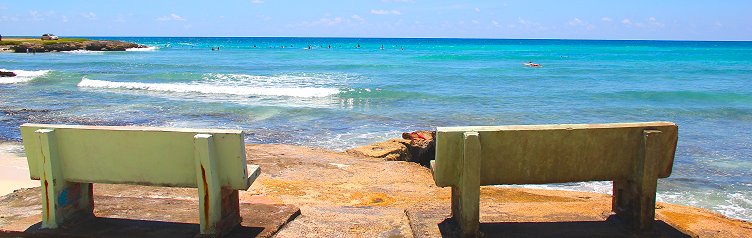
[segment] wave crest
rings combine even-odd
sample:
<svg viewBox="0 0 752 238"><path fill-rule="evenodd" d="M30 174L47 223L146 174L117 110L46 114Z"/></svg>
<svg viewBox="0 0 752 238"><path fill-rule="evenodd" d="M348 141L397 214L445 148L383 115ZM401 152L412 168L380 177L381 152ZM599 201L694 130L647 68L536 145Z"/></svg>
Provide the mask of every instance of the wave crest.
<svg viewBox="0 0 752 238"><path fill-rule="evenodd" d="M159 49L158 47L152 46L148 46L150 47L140 48L128 48L124 50L126 51L155 51Z"/></svg>
<svg viewBox="0 0 752 238"><path fill-rule="evenodd" d="M51 71L49 70L38 70L34 71L20 70L12 70L0 69L0 71L11 72L15 73L17 75L14 77L4 77L0 78L0 84L11 84L28 82L45 75Z"/></svg>
<svg viewBox="0 0 752 238"><path fill-rule="evenodd" d="M128 82L118 82L89 79L84 76L77 86L79 87L94 88L119 89L139 90L184 93L219 94L241 95L254 96L275 96L298 97L326 97L340 93L338 88L309 88L277 87L256 87L229 85L230 86L195 83L190 84L186 83L150 83Z"/></svg>

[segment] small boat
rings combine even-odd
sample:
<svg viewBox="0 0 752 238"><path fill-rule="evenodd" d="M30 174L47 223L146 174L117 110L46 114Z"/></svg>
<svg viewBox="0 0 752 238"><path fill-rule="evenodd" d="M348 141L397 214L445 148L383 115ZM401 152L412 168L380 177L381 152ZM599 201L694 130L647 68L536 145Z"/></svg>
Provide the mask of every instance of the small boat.
<svg viewBox="0 0 752 238"><path fill-rule="evenodd" d="M530 62L528 63L524 63L525 66L530 67L542 67L542 65L535 63Z"/></svg>

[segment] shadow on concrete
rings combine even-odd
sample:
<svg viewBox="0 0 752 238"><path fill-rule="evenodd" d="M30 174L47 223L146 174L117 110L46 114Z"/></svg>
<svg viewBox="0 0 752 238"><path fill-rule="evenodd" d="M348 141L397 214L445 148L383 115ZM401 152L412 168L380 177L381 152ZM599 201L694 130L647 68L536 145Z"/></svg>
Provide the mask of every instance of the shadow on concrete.
<svg viewBox="0 0 752 238"><path fill-rule="evenodd" d="M69 226L53 230L45 229L41 229L41 222L35 224L31 226L23 232L17 232L9 235L20 237L124 237L152 237L156 238L177 237L197 237L199 234L199 224L174 222L141 220L114 218L93 217ZM264 231L264 227L241 226L237 227L230 233L222 237L256 237Z"/></svg>
<svg viewBox="0 0 752 238"><path fill-rule="evenodd" d="M480 231L483 237L555 237L559 238L592 237L627 237L631 238L640 237L688 238L690 235L685 234L664 222L659 220L656 221L652 230L641 232L635 232L628 229L613 216L604 221L583 221L561 222L518 222L480 223ZM452 218L448 218L438 224L442 237L459 237L459 226Z"/></svg>

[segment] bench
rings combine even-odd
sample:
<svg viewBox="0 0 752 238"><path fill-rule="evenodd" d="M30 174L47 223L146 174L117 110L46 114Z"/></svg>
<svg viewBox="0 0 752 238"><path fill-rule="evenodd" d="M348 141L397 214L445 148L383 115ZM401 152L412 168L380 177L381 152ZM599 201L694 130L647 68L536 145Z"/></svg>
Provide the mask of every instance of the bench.
<svg viewBox="0 0 752 238"><path fill-rule="evenodd" d="M93 216L93 183L126 184L172 187L198 188L200 229L201 234L222 236L239 225L241 220L239 210L238 190L247 190L260 173L259 166L247 165L242 130L191 129L94 126L24 124L20 128L32 180L40 180L42 188L42 228L53 229Z"/></svg>
<svg viewBox="0 0 752 238"><path fill-rule="evenodd" d="M437 131L435 160L431 162L436 185L442 187L451 186L451 207L452 217L459 225L463 236L477 236L479 228L479 206L480 186L485 185L557 183L591 181L613 181L612 210L618 218L636 230L650 229L655 217L655 197L658 178L667 178L671 173L678 136L678 126L669 122L647 122L641 123L546 125L470 127L438 127Z"/></svg>

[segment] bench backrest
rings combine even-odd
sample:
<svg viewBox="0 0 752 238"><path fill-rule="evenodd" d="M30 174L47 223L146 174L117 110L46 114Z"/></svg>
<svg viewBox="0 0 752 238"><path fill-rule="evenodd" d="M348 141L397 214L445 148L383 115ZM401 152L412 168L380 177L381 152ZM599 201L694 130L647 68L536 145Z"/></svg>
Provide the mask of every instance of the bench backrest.
<svg viewBox="0 0 752 238"><path fill-rule="evenodd" d="M481 185L511 184L535 184L586 181L604 181L627 178L632 174L635 162L640 155L643 130L657 130L661 131L657 144L661 153L658 163L658 177L663 178L668 177L671 173L678 136L678 128L673 122L647 122L641 123L591 124L532 125L524 126L456 127L437 127L436 152L434 164L434 178L438 187L457 185L462 171L464 132L478 132L481 148L480 181Z"/></svg>
<svg viewBox="0 0 752 238"><path fill-rule="evenodd" d="M41 151L40 140L34 132L39 129L53 129L52 140L56 148L57 159L60 165L60 172L66 181L74 182L152 185L174 187L197 187L197 179L194 155L194 136L198 134L212 134L217 171L221 186L245 191L250 185L247 178L245 149L242 131L236 130L190 129L134 127L87 126L31 124L23 124L20 129L27 154L31 178L39 180L40 176Z"/></svg>

